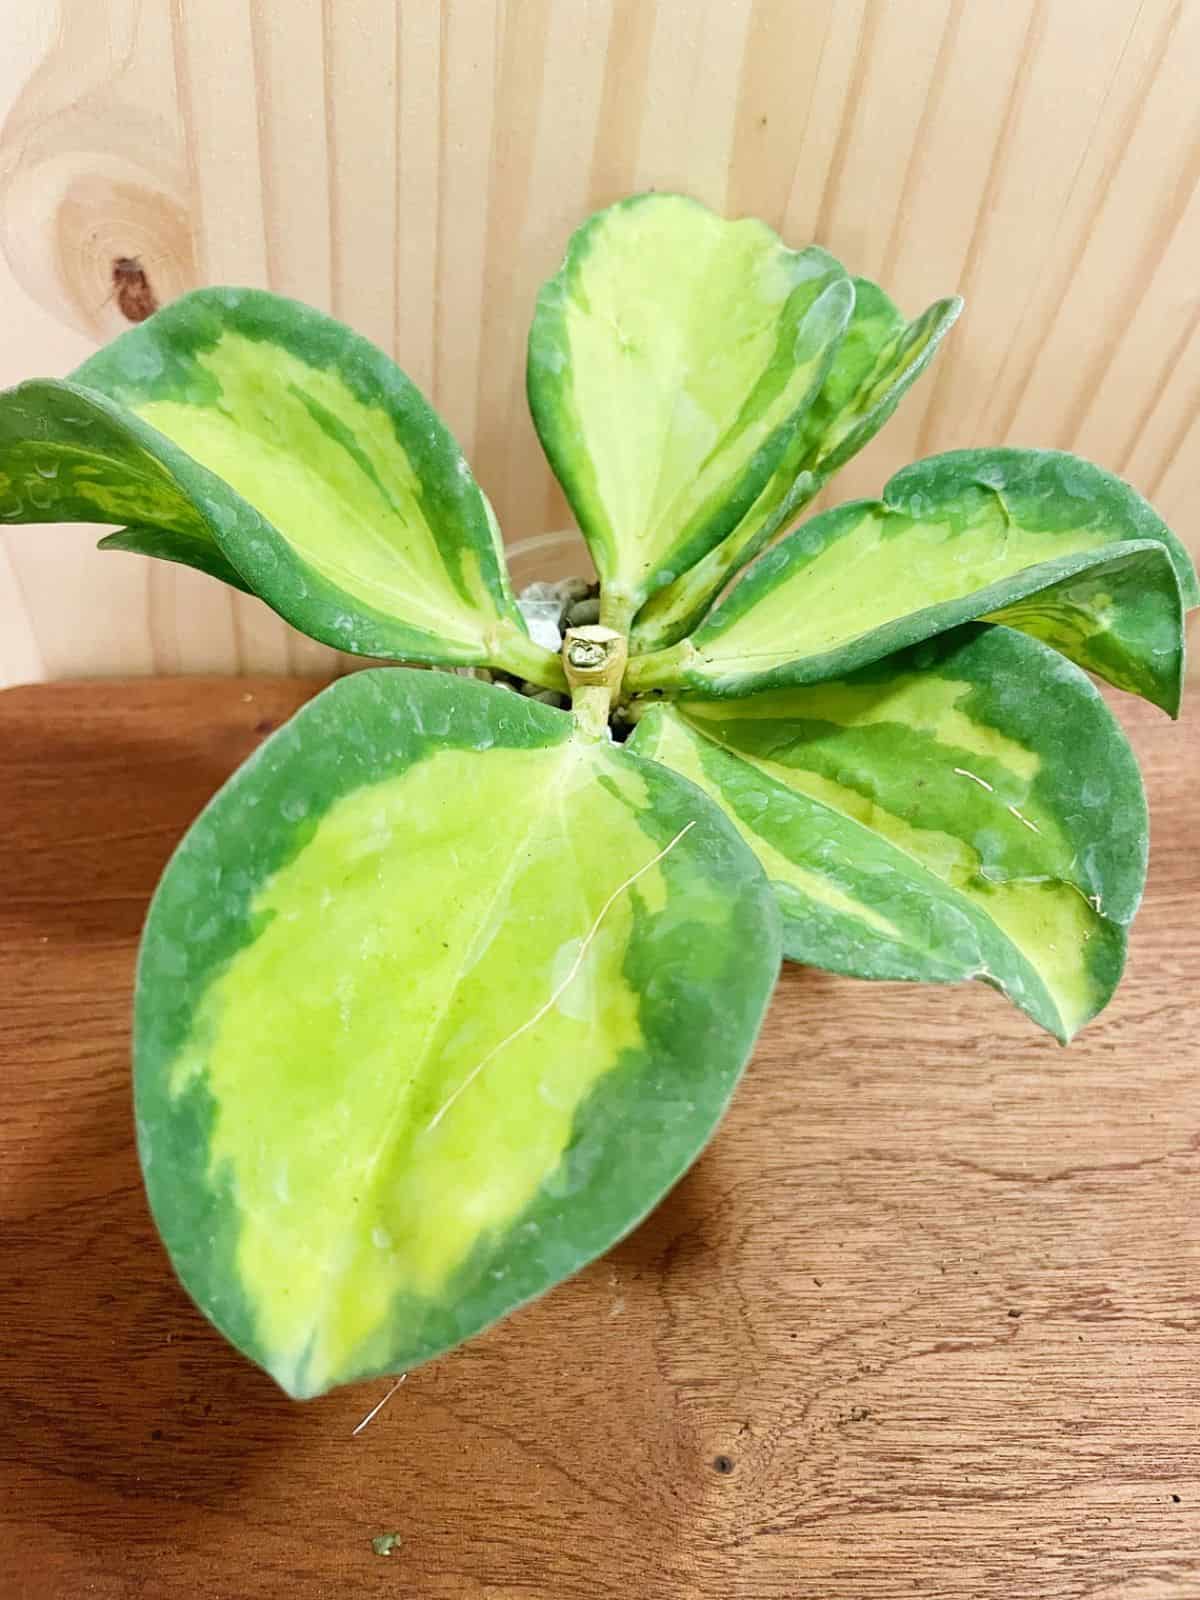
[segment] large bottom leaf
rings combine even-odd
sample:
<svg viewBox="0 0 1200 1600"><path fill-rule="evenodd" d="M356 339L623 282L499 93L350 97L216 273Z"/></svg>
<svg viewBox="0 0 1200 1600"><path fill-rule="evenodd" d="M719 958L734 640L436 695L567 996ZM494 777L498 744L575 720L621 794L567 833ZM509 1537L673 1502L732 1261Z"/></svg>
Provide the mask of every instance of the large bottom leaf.
<svg viewBox="0 0 1200 1600"><path fill-rule="evenodd" d="M717 1122L747 1057L779 964L778 917L762 870L720 811L675 775L626 751L575 740L569 716L472 682L394 668L346 678L317 698L258 752L205 810L170 864L150 910L139 967L136 1013L136 1093L141 1155L153 1210L181 1279L213 1322L295 1396L308 1396L359 1376L403 1369L453 1345L594 1258L642 1217L695 1157Z"/></svg>

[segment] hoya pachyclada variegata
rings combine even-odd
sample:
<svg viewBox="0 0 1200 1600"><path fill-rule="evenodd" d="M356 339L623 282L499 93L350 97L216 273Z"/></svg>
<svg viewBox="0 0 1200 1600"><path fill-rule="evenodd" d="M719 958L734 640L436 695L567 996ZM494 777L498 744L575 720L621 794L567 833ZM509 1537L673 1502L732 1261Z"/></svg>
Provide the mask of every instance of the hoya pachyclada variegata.
<svg viewBox="0 0 1200 1600"><path fill-rule="evenodd" d="M149 909L136 979L135 1084L139 1149L154 1214L180 1278L213 1323L296 1397L408 1367L456 1344L590 1261L636 1224L693 1161L718 1123L752 1047L782 956L864 978L988 982L1061 1041L1097 1014L1115 990L1144 877L1148 828L1138 767L1088 673L1177 713L1183 677L1183 612L1200 598L1186 552L1137 492L1099 468L1057 451L959 450L905 468L881 494L799 520L826 482L887 420L959 314L950 297L909 323L883 293L816 247L794 252L757 221L728 222L681 196L647 195L619 203L584 223L537 302L527 357L532 416L599 573L599 625L569 632L561 652L533 638L510 585L497 520L452 436L411 382L378 349L314 310L257 290L204 289L165 307L61 380L29 381L0 397L0 518L121 524L101 544L189 564L259 597L312 638L377 659L489 671L495 680L385 666L341 679L268 740L215 797L175 852Z"/></svg>

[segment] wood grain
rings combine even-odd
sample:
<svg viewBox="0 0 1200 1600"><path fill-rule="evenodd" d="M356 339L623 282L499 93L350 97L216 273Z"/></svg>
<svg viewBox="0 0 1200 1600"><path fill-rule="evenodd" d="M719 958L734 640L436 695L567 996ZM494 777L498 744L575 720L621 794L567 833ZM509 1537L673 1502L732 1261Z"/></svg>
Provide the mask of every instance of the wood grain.
<svg viewBox="0 0 1200 1600"><path fill-rule="evenodd" d="M567 525L566 505L543 462L523 401L523 346L536 287L555 267L568 232L592 209L638 187L683 188L721 209L762 215L796 245L816 238L861 273L878 274L909 312L957 288L970 303L939 363L882 435L837 482L838 499L873 493L907 459L961 445L1005 442L1072 447L1129 476L1200 553L1200 120L1194 88L1200 57L1200 0L803 0L124 0L8 0L0 13L0 380L64 372L124 325L110 288L113 259L139 256L161 301L203 282L239 281L302 297L347 320L381 344L426 388L466 446L512 543ZM253 601L190 572L95 552L89 529L0 529L0 683L112 673L295 672L327 677L346 665L335 653L302 639Z"/></svg>
<svg viewBox="0 0 1200 1600"><path fill-rule="evenodd" d="M858 985L796 968L785 973L749 1074L715 1143L652 1218L598 1264L469 1346L417 1372L357 1439L350 1432L385 1389L371 1383L298 1406L223 1344L176 1287L144 1208L129 1111L127 1016L135 941L148 894L181 830L234 765L311 691L297 681L228 680L41 686L0 696L3 802L0 927L0 1160L4 1271L0 1292L0 1591L7 1600L124 1600L197 1594L209 1600L319 1600L396 1593L428 1600L894 1600L909 1594L944 1600L1191 1600L1200 1590L1200 1226L1200 1107L1197 734L1138 708L1129 716L1155 813L1153 869L1125 984L1106 1016L1064 1052L987 990ZM371 1537L395 1530L403 1541L390 1559L372 1554Z"/></svg>

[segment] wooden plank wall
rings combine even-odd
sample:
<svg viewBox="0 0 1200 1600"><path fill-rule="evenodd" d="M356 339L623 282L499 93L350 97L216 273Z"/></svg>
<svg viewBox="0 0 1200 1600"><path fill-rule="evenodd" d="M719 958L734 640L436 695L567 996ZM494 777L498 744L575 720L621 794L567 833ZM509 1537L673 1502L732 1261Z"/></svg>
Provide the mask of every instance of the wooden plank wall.
<svg viewBox="0 0 1200 1600"><path fill-rule="evenodd" d="M950 289L964 292L969 308L943 358L883 436L839 481L839 496L873 492L903 460L952 446L1005 441L1073 448L1132 478L1192 546L1200 549L1200 96L1200 0L441 0L7 0L0 13L0 381L64 372L125 324L110 291L113 258L139 256L160 298L219 281L266 286L328 308L385 346L429 392L465 445L513 540L564 524L565 508L540 457L523 401L523 342L536 285L554 268L569 229L594 207L644 187L682 188L731 213L758 213L797 244L815 239L885 285L909 312ZM89 529L8 528L0 552L0 681L121 673L337 671L338 660L247 600L187 571L93 550Z"/></svg>

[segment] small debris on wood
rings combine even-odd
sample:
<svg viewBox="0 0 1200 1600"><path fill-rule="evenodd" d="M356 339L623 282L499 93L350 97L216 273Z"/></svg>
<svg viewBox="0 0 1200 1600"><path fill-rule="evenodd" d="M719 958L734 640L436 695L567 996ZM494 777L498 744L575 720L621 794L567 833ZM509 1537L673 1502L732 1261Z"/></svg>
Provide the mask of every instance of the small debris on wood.
<svg viewBox="0 0 1200 1600"><path fill-rule="evenodd" d="M373 1551L377 1556L390 1557L397 1545L401 1543L401 1536L395 1532L386 1532L372 1538L371 1542Z"/></svg>

